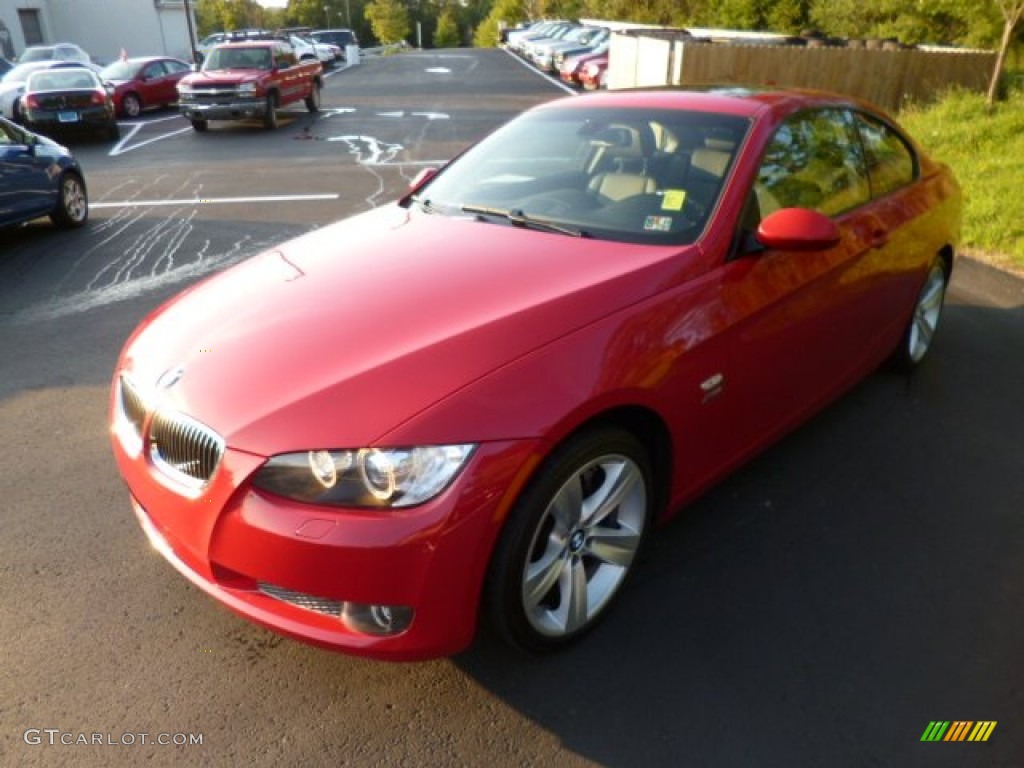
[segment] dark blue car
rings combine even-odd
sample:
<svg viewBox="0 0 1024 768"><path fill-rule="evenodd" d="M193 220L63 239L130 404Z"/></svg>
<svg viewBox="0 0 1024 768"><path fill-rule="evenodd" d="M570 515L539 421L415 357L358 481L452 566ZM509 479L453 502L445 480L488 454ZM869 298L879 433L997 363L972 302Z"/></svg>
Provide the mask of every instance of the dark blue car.
<svg viewBox="0 0 1024 768"><path fill-rule="evenodd" d="M88 217L88 197L82 169L70 151L53 141L33 133L5 119L0 117L0 227L12 226L48 215L57 227L74 228L84 225Z"/></svg>

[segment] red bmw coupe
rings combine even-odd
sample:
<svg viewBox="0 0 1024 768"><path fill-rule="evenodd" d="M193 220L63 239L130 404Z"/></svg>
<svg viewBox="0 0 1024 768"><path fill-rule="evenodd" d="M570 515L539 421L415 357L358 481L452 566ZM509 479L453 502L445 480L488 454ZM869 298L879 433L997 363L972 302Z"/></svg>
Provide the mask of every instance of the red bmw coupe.
<svg viewBox="0 0 1024 768"><path fill-rule="evenodd" d="M278 246L191 288L150 315L128 340L114 372L111 403L112 443L138 519L152 544L190 581L239 614L285 635L341 651L397 661L453 654L470 644L481 617L518 648L546 652L576 641L603 619L633 572L644 540L702 490L807 418L886 361L913 369L932 347L960 229L961 195L956 180L883 113L853 99L814 93L733 89L612 92L559 100L525 112L434 174L424 174L404 199Z"/></svg>

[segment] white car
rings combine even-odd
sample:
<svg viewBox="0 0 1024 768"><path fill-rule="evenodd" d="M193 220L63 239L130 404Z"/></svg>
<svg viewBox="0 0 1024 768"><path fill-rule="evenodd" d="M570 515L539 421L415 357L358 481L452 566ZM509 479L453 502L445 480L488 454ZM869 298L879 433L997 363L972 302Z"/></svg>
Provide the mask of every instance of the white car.
<svg viewBox="0 0 1024 768"><path fill-rule="evenodd" d="M76 62L82 64L91 64L91 58L87 52L78 45L71 43L60 43L51 45L37 45L26 48L18 58L18 63L49 61L61 61Z"/></svg>
<svg viewBox="0 0 1024 768"><path fill-rule="evenodd" d="M317 58L325 66L333 66L341 57L341 52L339 47L331 44L319 43L307 37L295 34L289 34L288 39L299 59Z"/></svg>

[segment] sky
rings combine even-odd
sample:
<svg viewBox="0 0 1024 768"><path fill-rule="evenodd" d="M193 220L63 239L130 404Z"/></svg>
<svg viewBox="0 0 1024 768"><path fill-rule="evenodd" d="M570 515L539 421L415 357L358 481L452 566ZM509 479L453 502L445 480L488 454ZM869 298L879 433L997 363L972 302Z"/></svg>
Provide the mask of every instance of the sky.
<svg viewBox="0 0 1024 768"><path fill-rule="evenodd" d="M256 0L257 3L265 7L270 8L284 8L287 4L287 0Z"/></svg>

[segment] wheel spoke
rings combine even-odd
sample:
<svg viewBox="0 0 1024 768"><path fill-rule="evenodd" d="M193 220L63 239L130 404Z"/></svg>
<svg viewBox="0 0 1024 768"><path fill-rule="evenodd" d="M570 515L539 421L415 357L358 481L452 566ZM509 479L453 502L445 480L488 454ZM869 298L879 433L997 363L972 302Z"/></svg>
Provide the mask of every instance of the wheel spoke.
<svg viewBox="0 0 1024 768"><path fill-rule="evenodd" d="M589 526L597 525L609 515L619 508L623 500L636 486L640 479L627 463L620 461L613 463L606 463L602 465L605 475L605 481L597 491L583 502L582 519Z"/></svg>
<svg viewBox="0 0 1024 768"><path fill-rule="evenodd" d="M571 558L570 567L565 570L565 576L562 580L562 603L560 612L565 632L570 633L575 631L586 624L589 615L588 604L588 584L586 571L582 562L579 558Z"/></svg>
<svg viewBox="0 0 1024 768"><path fill-rule="evenodd" d="M916 338L916 346L920 348L926 348L930 346L932 338L935 328L932 322L926 317L922 316L915 322Z"/></svg>
<svg viewBox="0 0 1024 768"><path fill-rule="evenodd" d="M525 604L530 608L536 608L558 582L566 568L568 557L565 546L558 548L550 542L548 548L541 559L535 562L528 563L523 587Z"/></svg>
<svg viewBox="0 0 1024 768"><path fill-rule="evenodd" d="M565 483L550 503L548 512L555 521L557 529L567 534L580 522L583 506L582 476L578 473Z"/></svg>
<svg viewBox="0 0 1024 768"><path fill-rule="evenodd" d="M590 531L586 547L586 552L606 564L622 567L629 567L635 555L640 542L640 534L635 531L627 529L596 528Z"/></svg>

